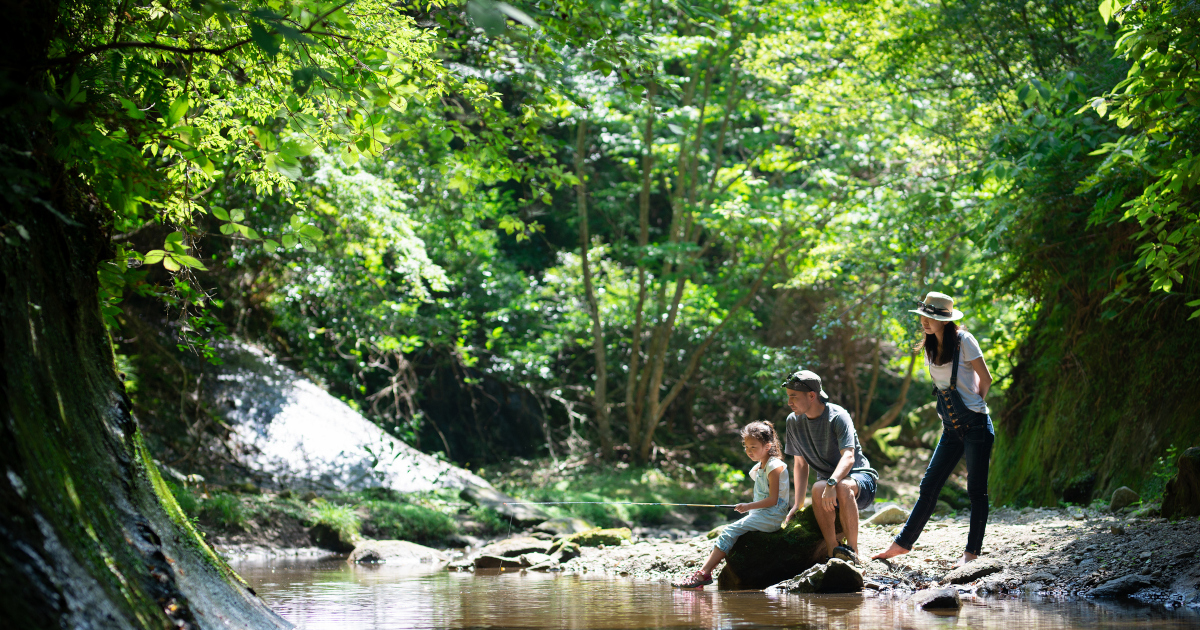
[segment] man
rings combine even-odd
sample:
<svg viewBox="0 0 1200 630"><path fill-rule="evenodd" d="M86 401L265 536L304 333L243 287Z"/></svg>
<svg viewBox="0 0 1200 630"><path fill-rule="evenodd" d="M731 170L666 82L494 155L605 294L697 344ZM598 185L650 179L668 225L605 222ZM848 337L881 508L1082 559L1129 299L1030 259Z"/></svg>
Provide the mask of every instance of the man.
<svg viewBox="0 0 1200 630"><path fill-rule="evenodd" d="M795 457L793 469L795 496L791 509L784 521L784 526L804 504L810 466L819 478L812 487L814 512L830 555L853 562L857 560L859 510L871 504L874 500L878 475L863 454L851 417L845 409L829 402L818 375L808 370L801 370L791 375L784 384L788 395L788 405L794 412L787 417L785 454ZM847 545L838 545L835 534L835 521L839 505L841 521Z"/></svg>

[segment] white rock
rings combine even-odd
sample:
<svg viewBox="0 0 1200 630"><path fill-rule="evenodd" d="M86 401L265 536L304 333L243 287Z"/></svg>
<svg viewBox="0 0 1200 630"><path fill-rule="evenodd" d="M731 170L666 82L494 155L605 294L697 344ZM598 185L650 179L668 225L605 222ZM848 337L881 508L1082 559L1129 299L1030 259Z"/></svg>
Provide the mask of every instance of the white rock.
<svg viewBox="0 0 1200 630"><path fill-rule="evenodd" d="M874 515L866 521L867 524L876 525L897 525L905 523L909 516L909 512L896 504L888 503L878 507Z"/></svg>

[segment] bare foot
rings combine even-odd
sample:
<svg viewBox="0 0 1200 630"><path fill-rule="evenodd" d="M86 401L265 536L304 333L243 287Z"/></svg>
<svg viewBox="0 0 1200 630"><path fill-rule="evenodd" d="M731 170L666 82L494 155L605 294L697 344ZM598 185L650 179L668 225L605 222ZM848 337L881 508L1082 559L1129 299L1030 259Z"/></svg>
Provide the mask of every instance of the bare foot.
<svg viewBox="0 0 1200 630"><path fill-rule="evenodd" d="M953 565L954 568L958 568L963 566L968 563L977 559L979 557L975 554L972 554L968 552L964 552L963 556L957 561Z"/></svg>
<svg viewBox="0 0 1200 630"><path fill-rule="evenodd" d="M909 553L909 550L904 548L893 542L886 550L873 556L872 559L885 560L892 557Z"/></svg>

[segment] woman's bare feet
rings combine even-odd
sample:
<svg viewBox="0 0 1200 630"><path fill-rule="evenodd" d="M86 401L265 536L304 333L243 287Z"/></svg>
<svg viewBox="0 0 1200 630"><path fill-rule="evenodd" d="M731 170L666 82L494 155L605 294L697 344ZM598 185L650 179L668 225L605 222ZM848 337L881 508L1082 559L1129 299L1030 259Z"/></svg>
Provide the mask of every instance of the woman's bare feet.
<svg viewBox="0 0 1200 630"><path fill-rule="evenodd" d="M979 557L975 554L972 554L968 552L964 552L963 556L959 560L954 563L953 567L957 568L961 567L966 564L977 559Z"/></svg>
<svg viewBox="0 0 1200 630"><path fill-rule="evenodd" d="M873 556L872 559L885 560L892 557L909 553L909 550L904 548L893 542L886 550Z"/></svg>

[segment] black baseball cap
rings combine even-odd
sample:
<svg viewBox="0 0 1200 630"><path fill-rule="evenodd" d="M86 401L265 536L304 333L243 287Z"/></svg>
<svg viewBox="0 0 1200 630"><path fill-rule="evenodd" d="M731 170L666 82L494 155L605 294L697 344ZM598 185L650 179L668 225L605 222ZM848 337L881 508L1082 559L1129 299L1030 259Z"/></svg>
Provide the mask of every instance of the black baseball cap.
<svg viewBox="0 0 1200 630"><path fill-rule="evenodd" d="M816 392L823 401L827 401L830 397L822 390L821 378L813 372L808 370L800 370L791 374L783 384L784 388L802 392Z"/></svg>

